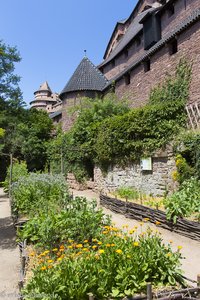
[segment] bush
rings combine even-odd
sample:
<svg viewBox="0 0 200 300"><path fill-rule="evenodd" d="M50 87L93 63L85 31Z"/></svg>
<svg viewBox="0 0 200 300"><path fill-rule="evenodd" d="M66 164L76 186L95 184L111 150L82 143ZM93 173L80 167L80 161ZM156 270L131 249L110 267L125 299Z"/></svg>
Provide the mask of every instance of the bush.
<svg viewBox="0 0 200 300"><path fill-rule="evenodd" d="M170 244L164 245L159 235L154 233L149 229L137 238L137 233L135 228L135 236L132 236L133 230L131 231L131 235L122 232L111 226L105 226L102 230L101 235L89 241L87 239L78 244L71 240L57 248L46 250L35 257L36 268L33 276L26 286L23 294L27 300L33 300L35 294L45 295L45 299L49 300L53 297L58 300L67 299L85 300L88 299L88 293L92 293L97 299L121 299L125 296L132 296L138 293L146 292L146 288L147 282L151 282L153 287L162 286L176 286L183 283L179 267L181 255L179 250L172 252Z"/></svg>
<svg viewBox="0 0 200 300"><path fill-rule="evenodd" d="M49 212L48 211L50 208L59 209L63 207L68 196L68 190L64 176L58 175L54 176L46 174L38 174L32 173L26 177L21 177L17 182L13 184L12 188L13 212L17 212L20 214L30 215L34 215L41 211Z"/></svg>
<svg viewBox="0 0 200 300"><path fill-rule="evenodd" d="M17 161L13 163L12 174L12 183L13 183L17 182L23 175L24 177L28 176L28 171L26 162L19 162ZM7 192L8 192L9 188L10 176L10 165L7 170L6 177L5 181L3 183L4 191Z"/></svg>
<svg viewBox="0 0 200 300"><path fill-rule="evenodd" d="M110 219L104 215L101 209L97 209L97 205L95 201L89 202L84 198L76 197L74 200L70 199L66 204L65 209L56 214L54 210L50 210L47 215L44 211L26 223L25 226L21 232L19 232L19 236L22 240L26 239L31 242L33 242L40 246L50 247L59 243L64 242L69 238L74 239L79 242L85 239L91 240L93 236L98 236L101 230L101 227L103 224L108 225L110 224Z"/></svg>
<svg viewBox="0 0 200 300"><path fill-rule="evenodd" d="M200 182L199 180L195 178L191 178L191 179L184 182L180 188L181 189L177 192L176 192L171 196L165 199L164 203L166 210L167 218L175 223L180 216L180 218L185 217L189 217L194 214L196 214L196 218L199 222L200 220Z"/></svg>

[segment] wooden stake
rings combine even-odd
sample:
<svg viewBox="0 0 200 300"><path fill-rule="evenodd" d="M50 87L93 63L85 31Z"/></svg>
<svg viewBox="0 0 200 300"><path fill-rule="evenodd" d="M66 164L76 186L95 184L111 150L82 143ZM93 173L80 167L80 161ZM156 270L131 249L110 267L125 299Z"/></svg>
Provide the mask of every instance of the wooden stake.
<svg viewBox="0 0 200 300"><path fill-rule="evenodd" d="M153 297L152 292L152 287L151 283L148 283L147 286L147 300L152 300Z"/></svg>

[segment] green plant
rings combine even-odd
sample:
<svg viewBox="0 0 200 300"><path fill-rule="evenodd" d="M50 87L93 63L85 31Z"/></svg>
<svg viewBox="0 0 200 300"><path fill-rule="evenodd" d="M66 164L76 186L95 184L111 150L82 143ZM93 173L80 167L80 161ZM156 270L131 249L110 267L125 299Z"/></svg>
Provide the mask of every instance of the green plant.
<svg viewBox="0 0 200 300"><path fill-rule="evenodd" d="M125 296L132 296L138 293L145 292L147 282L151 282L153 287L170 285L175 286L183 283L181 272L179 268L181 255L179 250L173 252L170 245L164 245L159 235L154 233L149 229L137 238L137 233L136 228L134 235L124 232L119 231L118 229L111 226L105 226L101 229L101 233L98 237L91 240L82 240L82 243L77 243L70 239L59 247L53 249L45 250L34 258L38 261L33 277L28 282L23 292L23 294L27 300L32 300L34 294L45 295L45 299L49 299L53 296L56 299L72 299L81 300L88 299L88 293L92 293L97 299L121 299Z"/></svg>
<svg viewBox="0 0 200 300"><path fill-rule="evenodd" d="M48 174L39 174L31 173L26 177L21 177L17 182L12 185L12 199L13 204L12 211L20 214L24 214L29 216L33 216L38 213L42 211L46 213L51 209L61 209L65 204L69 196L68 193L68 188L64 177L60 175L53 176Z"/></svg>
<svg viewBox="0 0 200 300"><path fill-rule="evenodd" d="M12 183L14 183L18 181L21 177L25 177L28 176L28 171L26 162L20 162L16 161L13 163L12 172ZM4 182L3 183L3 187L5 192L7 192L9 190L10 176L10 165L7 169L6 177Z"/></svg>
<svg viewBox="0 0 200 300"><path fill-rule="evenodd" d="M167 217L169 220L173 220L174 223L176 223L178 218L186 217L190 217L191 215L196 213L197 215L196 216L198 220L200 213L200 182L199 180L195 178L190 178L192 179L184 181L182 184L179 191L176 192L170 196L165 199L164 203L166 210Z"/></svg>
<svg viewBox="0 0 200 300"><path fill-rule="evenodd" d="M44 211L40 212L38 215L27 222L22 230L18 232L18 236L23 240L26 239L31 242L37 243L37 245L42 246L50 247L59 243L65 242L67 238L75 239L78 243L84 239L91 240L93 236L98 236L101 230L101 225L110 225L110 219L104 215L101 209L97 209L97 205L95 201L89 202L84 198L77 197L74 199L68 199L65 205L65 209L57 212L53 209L49 210L48 214Z"/></svg>
<svg viewBox="0 0 200 300"><path fill-rule="evenodd" d="M122 198L126 199L126 201L129 200L136 200L140 197L140 193L136 190L134 188L128 187L121 187L117 189L115 194L120 196Z"/></svg>

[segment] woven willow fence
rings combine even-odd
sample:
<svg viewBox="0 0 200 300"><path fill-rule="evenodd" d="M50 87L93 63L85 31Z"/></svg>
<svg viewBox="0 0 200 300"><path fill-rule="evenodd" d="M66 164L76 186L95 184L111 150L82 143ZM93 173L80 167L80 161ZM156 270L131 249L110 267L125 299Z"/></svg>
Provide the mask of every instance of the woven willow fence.
<svg viewBox="0 0 200 300"><path fill-rule="evenodd" d="M180 234L189 238L200 241L200 223L195 222L180 218L178 219L176 225L171 221L167 220L166 213L160 210L155 209L131 202L127 202L101 194L100 197L100 204L111 210L111 211L125 215L126 217L141 221L145 218L149 218L150 223L160 222L160 227L167 229Z"/></svg>

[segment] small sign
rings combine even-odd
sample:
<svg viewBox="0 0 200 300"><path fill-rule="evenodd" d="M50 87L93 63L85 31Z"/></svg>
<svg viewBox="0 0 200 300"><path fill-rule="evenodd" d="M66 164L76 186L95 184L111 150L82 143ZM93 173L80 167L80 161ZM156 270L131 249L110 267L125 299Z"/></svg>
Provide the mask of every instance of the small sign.
<svg viewBox="0 0 200 300"><path fill-rule="evenodd" d="M141 158L141 167L143 171L151 171L152 169L152 158L150 157L146 158Z"/></svg>

